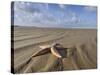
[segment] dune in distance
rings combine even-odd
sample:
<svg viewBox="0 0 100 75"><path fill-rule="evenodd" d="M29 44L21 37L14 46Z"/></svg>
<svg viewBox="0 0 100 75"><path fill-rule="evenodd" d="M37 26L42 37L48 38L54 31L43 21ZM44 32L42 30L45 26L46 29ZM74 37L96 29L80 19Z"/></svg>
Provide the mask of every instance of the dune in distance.
<svg viewBox="0 0 100 75"><path fill-rule="evenodd" d="M43 72L60 71L75 70L92 69L96 69L97 67L97 29L80 29L72 28L74 29L56 28L47 28L31 27L27 27L15 26L14 29L15 30L11 32L15 34L13 34L13 38L11 39L13 46L12 45L12 50L14 50L14 52L12 55L14 54L15 55L11 58L15 58L11 60L13 60L13 64L11 64L12 67L14 71L14 73L28 73ZM48 51L50 52L45 52L46 50L45 51L44 49L44 54L41 54L35 57L32 57L30 61L29 60L32 55L41 49L40 47L47 45L51 45L54 43L58 43L62 45L65 49L60 50L60 51L64 57L62 58L58 58L51 53L49 49Z"/></svg>

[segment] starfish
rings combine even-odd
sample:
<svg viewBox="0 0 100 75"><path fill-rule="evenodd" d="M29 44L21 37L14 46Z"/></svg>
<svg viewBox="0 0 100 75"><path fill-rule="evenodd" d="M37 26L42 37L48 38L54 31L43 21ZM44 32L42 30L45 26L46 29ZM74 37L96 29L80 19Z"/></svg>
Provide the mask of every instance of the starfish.
<svg viewBox="0 0 100 75"><path fill-rule="evenodd" d="M55 44L49 45L39 46L41 49L38 51L34 53L33 54L33 55L29 57L30 58L26 60L22 66L22 67L27 64L31 62L29 61L31 61L33 57L35 57L49 53L53 54L55 56L57 56L55 57L62 59L60 58L65 58L66 56L69 57L72 55L73 55L73 53L75 49L74 47L72 48L64 48L61 44L57 43L53 43Z"/></svg>
<svg viewBox="0 0 100 75"><path fill-rule="evenodd" d="M31 58L34 57L44 54L50 52L55 56L58 58L60 58L64 57L60 54L59 50L63 48L63 46L61 44L55 43L51 45L38 46L42 49L38 51L31 56Z"/></svg>
<svg viewBox="0 0 100 75"><path fill-rule="evenodd" d="M73 54L73 50L75 49L71 48L64 48L61 44L57 43L53 43L55 44L49 45L39 46L41 49L40 50L36 52L31 56L30 57L26 62L28 64L32 59L34 57L42 55L49 53L50 53L57 57L58 58L65 58L67 54L67 57L69 57Z"/></svg>

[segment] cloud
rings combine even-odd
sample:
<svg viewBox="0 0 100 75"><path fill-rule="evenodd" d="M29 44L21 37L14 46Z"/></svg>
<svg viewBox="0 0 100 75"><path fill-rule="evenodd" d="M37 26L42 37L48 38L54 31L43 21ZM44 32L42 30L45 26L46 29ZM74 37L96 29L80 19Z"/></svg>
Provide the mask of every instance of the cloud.
<svg viewBox="0 0 100 75"><path fill-rule="evenodd" d="M31 6L35 6L27 3L27 4L26 3L22 3L21 4L24 4L22 6L22 8L19 2L18 8L17 6L15 12L16 13L15 16L15 23L17 23L17 22L22 25L29 24L27 25L32 25L36 24L34 25L45 26L49 26L49 27L61 25L69 23L73 23L77 22L77 17L75 13L70 12L66 11L68 12L60 11L60 10L56 13L59 13L60 16L58 16L58 19L56 15L55 16L53 11L53 13L49 12L48 11L49 7L48 9L48 4L44 4L43 6L43 4L39 4L39 7L38 4L36 8L36 5L33 9ZM45 8L48 10L43 10ZM66 6L62 6L60 7L64 7ZM25 4L27 5L25 6ZM27 9L26 7L27 6Z"/></svg>
<svg viewBox="0 0 100 75"><path fill-rule="evenodd" d="M78 23L78 19L79 20L76 14L77 13L72 13L71 22L74 23Z"/></svg>
<svg viewBox="0 0 100 75"><path fill-rule="evenodd" d="M48 3L45 3L45 6L48 11L49 7Z"/></svg>
<svg viewBox="0 0 100 75"><path fill-rule="evenodd" d="M71 12L67 15L65 15L63 21L62 19L62 23L65 22L63 23L70 24L75 24L80 23L81 20L80 19L76 13L75 12ZM69 16L68 17L68 15L69 15Z"/></svg>
<svg viewBox="0 0 100 75"><path fill-rule="evenodd" d="M33 6L33 4L29 2L25 2L21 1L22 2L15 2L14 8L15 6L15 11L18 10L28 12L32 13L36 12L40 12L40 10L35 7L35 3ZM37 5L40 6L40 4Z"/></svg>
<svg viewBox="0 0 100 75"><path fill-rule="evenodd" d="M43 10L46 9L44 8L49 9L47 2L46 4L33 4L26 2L15 2L14 9L15 9L14 12L15 12L14 17L14 23L16 24L23 25L27 24L25 25L29 24L27 25L33 25L31 24L35 25L33 24L40 25L40 24L43 25L49 25L47 24L51 25L49 24L53 25L57 23L56 17L50 13L49 14L48 10Z"/></svg>
<svg viewBox="0 0 100 75"><path fill-rule="evenodd" d="M63 4L59 4L59 7L62 9L66 8L65 7L65 5Z"/></svg>
<svg viewBox="0 0 100 75"><path fill-rule="evenodd" d="M80 15L82 14L77 14L77 12L73 11L75 10L71 11L72 9L72 7L69 8L71 9L64 9L68 6L66 6L62 4L57 5L57 7L55 4L55 8L51 8L51 6L47 3L41 4L43 3L33 3L25 2L19 3L21 2L15 2L14 11L15 11L14 18L14 24L21 25L37 26L48 27L62 27L67 26L65 27L77 26L79 24L81 25L82 23L86 24L83 22L82 22L84 17L81 18ZM84 11L95 11L95 9L90 7L86 7L82 8L86 10ZM57 10L53 10L56 8L58 8ZM60 10L63 9L65 10Z"/></svg>
<svg viewBox="0 0 100 75"><path fill-rule="evenodd" d="M93 12L97 10L98 9L94 6L85 6L84 8L86 11Z"/></svg>

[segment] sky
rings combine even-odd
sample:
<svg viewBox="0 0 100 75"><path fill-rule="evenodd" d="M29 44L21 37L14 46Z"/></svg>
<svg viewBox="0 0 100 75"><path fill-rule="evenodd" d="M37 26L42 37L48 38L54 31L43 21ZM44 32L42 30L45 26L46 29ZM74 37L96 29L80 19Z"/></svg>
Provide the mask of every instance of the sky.
<svg viewBox="0 0 100 75"><path fill-rule="evenodd" d="M29 26L44 27L49 27L64 28L97 28L97 7L95 6L88 6L76 5L60 4L43 3L41 3L27 2L21 1L15 1L13 6L12 4L12 8L11 10L15 13L11 15L12 21L14 21L14 25L21 26Z"/></svg>

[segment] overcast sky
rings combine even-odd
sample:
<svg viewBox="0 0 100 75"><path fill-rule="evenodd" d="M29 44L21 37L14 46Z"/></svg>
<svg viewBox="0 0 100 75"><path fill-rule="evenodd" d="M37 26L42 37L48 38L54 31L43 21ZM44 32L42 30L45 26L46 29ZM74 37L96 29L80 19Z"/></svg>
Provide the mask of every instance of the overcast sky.
<svg viewBox="0 0 100 75"><path fill-rule="evenodd" d="M45 27L59 27L70 28L72 27L75 28L73 27L78 28L96 28L97 26L97 8L94 6L86 6L74 5L60 4L56 4L40 3L27 2L19 1L20 2L16 1L15 3L14 1L14 6L12 5L13 8L15 8L11 10L14 11L14 15L11 16L14 17L14 25L25 26L30 26Z"/></svg>

